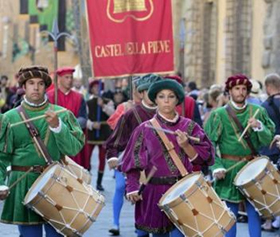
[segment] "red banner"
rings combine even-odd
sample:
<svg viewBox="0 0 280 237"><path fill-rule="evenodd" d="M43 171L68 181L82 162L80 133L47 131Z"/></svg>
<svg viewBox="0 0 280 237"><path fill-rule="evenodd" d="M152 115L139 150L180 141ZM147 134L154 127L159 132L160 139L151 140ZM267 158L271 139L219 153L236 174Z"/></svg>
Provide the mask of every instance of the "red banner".
<svg viewBox="0 0 280 237"><path fill-rule="evenodd" d="M174 70L173 39L172 14L171 0L87 0L87 8L92 60L93 60L93 69L95 77L110 77L150 73L166 73Z"/></svg>

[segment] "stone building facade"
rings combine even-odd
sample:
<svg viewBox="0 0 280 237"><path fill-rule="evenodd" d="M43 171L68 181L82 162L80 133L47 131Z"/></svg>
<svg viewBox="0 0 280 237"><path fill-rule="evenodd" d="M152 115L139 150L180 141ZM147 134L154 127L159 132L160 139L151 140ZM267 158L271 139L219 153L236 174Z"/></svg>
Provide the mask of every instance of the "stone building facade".
<svg viewBox="0 0 280 237"><path fill-rule="evenodd" d="M264 32L263 44L264 50L262 60L262 67L263 67L266 74L271 72L275 72L279 74L280 74L280 1L278 0L265 0L266 4L266 17L265 19L263 28Z"/></svg>
<svg viewBox="0 0 280 237"><path fill-rule="evenodd" d="M176 71L181 71L184 76L185 81L196 81L200 87L207 87L214 83L222 84L228 76L238 73L243 73L252 78L262 81L265 74L280 71L280 42L279 38L280 24L280 0L185 0L181 7L182 11L181 18L184 22L185 30L184 53L184 57L177 57ZM175 32L175 40L178 33L179 32Z"/></svg>

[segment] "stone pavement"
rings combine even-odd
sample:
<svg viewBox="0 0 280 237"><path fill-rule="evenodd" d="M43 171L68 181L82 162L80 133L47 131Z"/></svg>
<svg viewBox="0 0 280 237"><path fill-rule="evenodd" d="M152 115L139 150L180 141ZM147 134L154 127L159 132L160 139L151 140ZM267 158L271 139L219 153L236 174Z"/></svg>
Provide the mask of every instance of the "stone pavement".
<svg viewBox="0 0 280 237"><path fill-rule="evenodd" d="M108 230L112 224L112 201L114 190L115 182L113 176L113 172L106 169L104 177L103 185L105 189L104 195L106 199L106 205L102 210L96 221L89 229L84 235L84 237L105 237L110 236ZM134 227L133 206L126 201L125 200L123 209L121 215L121 237L136 237L134 231ZM17 230L17 226L13 225L6 225L0 223L0 237L8 236L11 237L18 237L19 235ZM96 179L97 161L97 150L94 150L92 158L92 167L93 180L92 182L94 188L95 186ZM237 237L248 237L247 224L242 224L238 223L238 233ZM272 233L266 232L261 233L263 237L276 237L278 233L280 237L280 231ZM0 208L2 211L2 203L0 203Z"/></svg>

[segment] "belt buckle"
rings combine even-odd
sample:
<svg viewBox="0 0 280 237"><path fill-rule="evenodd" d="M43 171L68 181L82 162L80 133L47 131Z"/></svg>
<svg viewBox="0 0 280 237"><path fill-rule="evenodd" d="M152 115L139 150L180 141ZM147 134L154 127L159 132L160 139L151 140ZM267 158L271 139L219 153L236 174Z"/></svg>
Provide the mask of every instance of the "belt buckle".
<svg viewBox="0 0 280 237"><path fill-rule="evenodd" d="M43 167L40 165L34 165L33 168L32 172L33 171L35 173L42 173L43 171Z"/></svg>

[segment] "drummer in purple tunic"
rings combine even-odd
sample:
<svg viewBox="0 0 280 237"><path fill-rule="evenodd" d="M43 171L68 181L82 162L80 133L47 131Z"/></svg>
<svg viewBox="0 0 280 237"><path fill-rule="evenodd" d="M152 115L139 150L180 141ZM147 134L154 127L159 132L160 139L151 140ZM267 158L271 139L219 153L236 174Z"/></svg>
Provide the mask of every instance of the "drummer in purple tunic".
<svg viewBox="0 0 280 237"><path fill-rule="evenodd" d="M151 126L151 121L148 120L137 127L134 131L125 150L122 166L122 170L127 176L127 199L133 203L136 203L135 210L135 224L138 236L149 236L150 232L155 237L164 237L169 235L178 237L183 235L172 223L164 213L158 206L159 200L166 191L181 178L180 172L174 163L162 140ZM214 161L214 150L210 141L200 126L190 119L179 116L175 109L176 105L180 104L184 99L184 88L174 80L166 79L161 81L156 82L149 87L148 94L149 99L157 104L158 110L154 117L162 128L173 131L177 135L171 134L166 134L169 141L173 143L175 152L178 154L183 164L189 173L191 173L193 164L203 164L212 165ZM154 166L158 169L144 189L142 195L137 195L140 187L139 180L141 170L145 170L146 176ZM199 143L188 139L184 132L200 139Z"/></svg>

